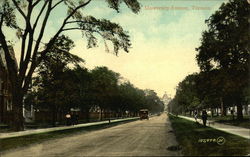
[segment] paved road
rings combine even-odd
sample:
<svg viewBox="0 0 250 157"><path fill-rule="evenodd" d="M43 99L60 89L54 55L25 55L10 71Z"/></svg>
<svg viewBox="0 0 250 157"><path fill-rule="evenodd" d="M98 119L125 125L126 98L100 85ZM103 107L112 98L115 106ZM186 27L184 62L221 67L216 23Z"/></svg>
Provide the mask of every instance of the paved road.
<svg viewBox="0 0 250 157"><path fill-rule="evenodd" d="M172 132L168 132L172 130L167 116L168 115L164 114L160 116L153 117L149 120L145 120L132 122L100 130L88 132L77 134L73 136L57 139L47 141L40 144L36 144L25 148L21 148L3 153L0 157L18 157L16 156L25 157L56 157L62 156L66 157L71 156L77 157L84 156L172 156L181 155L181 151L168 151L166 147L177 145L174 134Z"/></svg>

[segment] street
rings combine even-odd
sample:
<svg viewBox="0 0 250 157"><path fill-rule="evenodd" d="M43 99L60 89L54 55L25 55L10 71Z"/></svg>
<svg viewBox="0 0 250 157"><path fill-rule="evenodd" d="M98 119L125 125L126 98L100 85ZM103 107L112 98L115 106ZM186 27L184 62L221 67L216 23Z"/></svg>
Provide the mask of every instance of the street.
<svg viewBox="0 0 250 157"><path fill-rule="evenodd" d="M162 114L161 116L157 116L153 117L148 120L137 121L119 125L105 129L88 132L84 132L76 135L59 139L50 140L42 143L36 144L31 145L31 146L8 151L1 154L1 157L15 157L19 156L26 157L30 156L34 157L57 156L66 156L64 157L73 156L174 156L181 155L180 151L171 151L167 150L167 147L177 145L174 134L171 131L170 123L166 114Z"/></svg>

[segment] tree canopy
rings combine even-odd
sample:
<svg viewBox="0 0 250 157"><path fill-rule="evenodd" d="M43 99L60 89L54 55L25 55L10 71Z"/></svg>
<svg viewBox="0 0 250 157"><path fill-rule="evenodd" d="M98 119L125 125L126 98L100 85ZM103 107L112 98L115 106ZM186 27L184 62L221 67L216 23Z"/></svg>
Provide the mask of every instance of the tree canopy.
<svg viewBox="0 0 250 157"><path fill-rule="evenodd" d="M196 59L201 71L200 73L187 76L184 80L180 82L174 99L170 104L179 110L190 110L202 108L208 108L221 107L222 114L226 114L224 108L237 105L237 119L243 119L242 110L242 105L249 104L249 84L250 80L249 78L250 38L250 33L249 29L250 23L249 19L250 17L250 6L247 1L237 0L230 0L230 1L221 5L220 8L205 21L209 29L202 33L201 44L196 50L198 53ZM194 82L194 85L190 84L190 80Z"/></svg>
<svg viewBox="0 0 250 157"><path fill-rule="evenodd" d="M114 47L114 53L117 54L121 49L128 53L131 44L128 33L118 24L105 19L98 19L91 15L85 15L84 10L93 0L28 0L4 0L0 2L0 45L3 50L6 60L10 83L12 84L11 88L14 115L11 126L15 130L23 130L22 104L24 95L26 94L31 82L32 76L38 65L48 57L48 52L57 53L53 50L56 42L65 32L73 30L79 30L87 40L87 47L89 48L97 46L97 36L102 38L107 47L106 41L110 41ZM119 13L121 4L123 3L134 13L138 13L140 9L140 5L137 0L107 0L102 3L108 4L108 7L115 10ZM52 21L52 23L57 22L61 19L61 24L54 34L45 34L45 30L48 29L48 23L52 15L56 12L56 8L61 8L65 8L66 14L59 14L56 21ZM7 35L12 31L8 31L9 28L15 31L16 36L21 40L20 48L14 52L19 53L20 58L16 59L16 54L11 52L9 47L14 46ZM45 37L49 39L48 41L44 41Z"/></svg>

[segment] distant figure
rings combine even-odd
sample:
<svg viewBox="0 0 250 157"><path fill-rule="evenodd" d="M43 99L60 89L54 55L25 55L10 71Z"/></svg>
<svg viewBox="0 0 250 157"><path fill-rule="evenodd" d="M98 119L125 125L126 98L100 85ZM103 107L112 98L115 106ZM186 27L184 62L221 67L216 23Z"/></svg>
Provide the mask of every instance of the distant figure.
<svg viewBox="0 0 250 157"><path fill-rule="evenodd" d="M232 108L231 111L232 118L234 121L234 110Z"/></svg>
<svg viewBox="0 0 250 157"><path fill-rule="evenodd" d="M204 111L203 109L202 114L203 125L206 126L207 117L207 113L205 109Z"/></svg>
<svg viewBox="0 0 250 157"><path fill-rule="evenodd" d="M75 115L76 119L75 124L78 124L79 122L79 115L77 114Z"/></svg>
<svg viewBox="0 0 250 157"><path fill-rule="evenodd" d="M77 115L74 113L72 113L71 120L71 125L76 125L77 123Z"/></svg>
<svg viewBox="0 0 250 157"><path fill-rule="evenodd" d="M197 120L198 114L196 110L194 113L195 122L196 121L197 123Z"/></svg>
<svg viewBox="0 0 250 157"><path fill-rule="evenodd" d="M71 125L71 117L70 113L67 113L65 117L66 117L66 124L67 126Z"/></svg>

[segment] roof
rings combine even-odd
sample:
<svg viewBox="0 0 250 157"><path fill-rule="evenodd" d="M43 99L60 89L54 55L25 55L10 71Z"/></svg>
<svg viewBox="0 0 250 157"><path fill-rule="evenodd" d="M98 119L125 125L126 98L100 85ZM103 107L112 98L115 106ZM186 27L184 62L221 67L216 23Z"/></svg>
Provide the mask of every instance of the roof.
<svg viewBox="0 0 250 157"><path fill-rule="evenodd" d="M0 68L4 68L6 71L7 67L7 63L5 58L5 54L2 48L0 46ZM15 60L16 64L17 67L17 62L15 56L14 50L12 46L8 46L11 58L14 60Z"/></svg>

